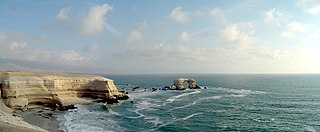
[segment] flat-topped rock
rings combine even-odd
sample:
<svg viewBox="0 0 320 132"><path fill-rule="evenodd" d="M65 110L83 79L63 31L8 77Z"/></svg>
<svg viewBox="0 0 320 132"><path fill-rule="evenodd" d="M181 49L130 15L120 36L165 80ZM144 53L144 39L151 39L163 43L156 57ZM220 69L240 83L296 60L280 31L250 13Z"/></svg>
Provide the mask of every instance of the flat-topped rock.
<svg viewBox="0 0 320 132"><path fill-rule="evenodd" d="M11 108L25 108L29 105L42 105L63 106L71 104L82 103L89 100L94 99L107 99L124 98L125 94L118 91L114 84L113 80L98 75L76 74L50 73L21 72L0 72L0 81L1 97L4 101L7 106Z"/></svg>

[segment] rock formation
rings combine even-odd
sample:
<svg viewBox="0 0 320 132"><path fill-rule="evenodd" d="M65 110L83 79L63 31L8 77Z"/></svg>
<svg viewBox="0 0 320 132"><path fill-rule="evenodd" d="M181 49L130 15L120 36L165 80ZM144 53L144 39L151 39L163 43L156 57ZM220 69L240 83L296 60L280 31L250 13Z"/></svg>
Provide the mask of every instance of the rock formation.
<svg viewBox="0 0 320 132"><path fill-rule="evenodd" d="M113 80L100 76L94 75L72 74L64 74L42 73L20 72L0 72L0 91L1 97L4 101L7 106L11 108L16 108L23 109L30 105L34 105L63 106L71 104L82 103L85 99L82 97L87 97L95 99L115 100L120 99L127 98L127 95L123 92L119 92L115 86Z"/></svg>
<svg viewBox="0 0 320 132"><path fill-rule="evenodd" d="M173 81L173 86L172 84L171 90L183 90L187 88L182 84L186 82L189 84L188 88L193 89L201 88L197 85L196 86L196 81L194 79L184 78L179 78Z"/></svg>

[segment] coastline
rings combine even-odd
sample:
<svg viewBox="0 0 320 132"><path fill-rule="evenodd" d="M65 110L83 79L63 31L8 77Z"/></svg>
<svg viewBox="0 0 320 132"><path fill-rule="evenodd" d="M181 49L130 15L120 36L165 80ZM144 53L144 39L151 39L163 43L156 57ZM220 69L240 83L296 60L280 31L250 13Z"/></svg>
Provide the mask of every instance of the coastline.
<svg viewBox="0 0 320 132"><path fill-rule="evenodd" d="M7 132L17 132L21 131L26 132L43 132L47 131L37 126L32 125L22 120L22 118L16 115L15 117L14 114L9 111L8 110L3 104L1 104L0 111L0 131Z"/></svg>
<svg viewBox="0 0 320 132"><path fill-rule="evenodd" d="M0 131L10 131L8 132L25 131L29 132L48 131L61 132L64 128L62 124L64 121L64 117L59 115L64 115L66 110L73 109L75 104L85 104L97 101L109 103L116 103L120 100L128 99L128 97L124 91L118 91L114 84L114 80L109 79L105 77L96 75L78 74L50 73L24 72L0 72ZM56 110L57 107L60 110Z"/></svg>
<svg viewBox="0 0 320 132"><path fill-rule="evenodd" d="M40 127L41 128L47 131L54 132L63 132L60 127L61 121L58 120L58 116L62 114L63 114L64 111L56 111L51 108L42 106L38 106L40 107L29 108L25 111L17 111L16 113L21 116L22 120L34 126Z"/></svg>

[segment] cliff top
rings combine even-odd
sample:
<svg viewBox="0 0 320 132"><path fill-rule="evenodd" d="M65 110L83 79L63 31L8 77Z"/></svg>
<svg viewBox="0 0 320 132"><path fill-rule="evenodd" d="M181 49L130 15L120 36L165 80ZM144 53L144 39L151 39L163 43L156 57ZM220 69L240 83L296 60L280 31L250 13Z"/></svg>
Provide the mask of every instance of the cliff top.
<svg viewBox="0 0 320 132"><path fill-rule="evenodd" d="M87 79L91 80L98 79L109 81L113 81L112 80L98 75L88 74L74 74L58 73L54 73L36 72L0 72L0 81L7 80L5 79L15 80L19 80L30 79L28 80L36 79L34 80L41 79L46 79L50 80L59 79Z"/></svg>

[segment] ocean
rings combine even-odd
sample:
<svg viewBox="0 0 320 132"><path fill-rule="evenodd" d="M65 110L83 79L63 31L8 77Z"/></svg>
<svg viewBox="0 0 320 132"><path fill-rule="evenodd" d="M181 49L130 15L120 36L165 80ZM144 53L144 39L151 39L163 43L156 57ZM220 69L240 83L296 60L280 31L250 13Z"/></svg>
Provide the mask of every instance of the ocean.
<svg viewBox="0 0 320 132"><path fill-rule="evenodd" d="M168 131L274 131L320 131L320 75L316 74L287 74L289 75L239 74L235 75L229 74L161 74L159 75L103 75L108 78L113 79L118 89L126 89L129 93L130 100L121 101L117 104L111 104L96 103L85 105L77 105L78 109L64 113L61 126L64 130L72 132L107 131ZM163 86L171 86L173 80L182 77L195 79L197 83L203 89L189 89L181 91L159 90L152 92L151 88L160 88ZM140 87L133 91L132 87Z"/></svg>

